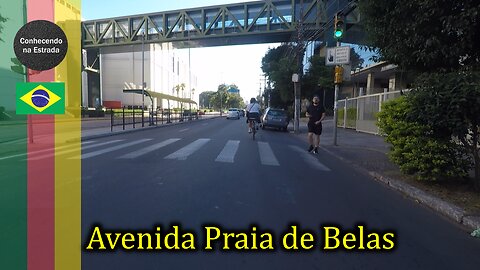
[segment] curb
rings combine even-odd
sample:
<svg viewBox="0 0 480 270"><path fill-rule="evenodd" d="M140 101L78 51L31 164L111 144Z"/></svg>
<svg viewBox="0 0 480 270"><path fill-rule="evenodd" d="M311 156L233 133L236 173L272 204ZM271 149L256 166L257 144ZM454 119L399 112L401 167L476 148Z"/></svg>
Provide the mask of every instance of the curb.
<svg viewBox="0 0 480 270"><path fill-rule="evenodd" d="M363 168L327 149L325 147L321 147L324 151L338 159L350 165L355 169L364 173L376 180L386 185L390 188L401 193L439 213L467 228L473 230L480 229L480 216L471 216L461 208L453 204L446 202L402 181L396 180L374 171L370 171Z"/></svg>
<svg viewBox="0 0 480 270"><path fill-rule="evenodd" d="M177 122L168 124L164 124L156 126L149 126L141 128L125 130L111 132L99 134L84 136L83 135L80 139L82 141L89 140L98 138L102 138L131 133L154 129L167 127L172 126L185 124L193 122L204 121L212 119L220 118L222 116L216 116L214 117L208 118L195 120L191 121ZM79 141L79 139L72 139L73 140L68 140L66 143Z"/></svg>

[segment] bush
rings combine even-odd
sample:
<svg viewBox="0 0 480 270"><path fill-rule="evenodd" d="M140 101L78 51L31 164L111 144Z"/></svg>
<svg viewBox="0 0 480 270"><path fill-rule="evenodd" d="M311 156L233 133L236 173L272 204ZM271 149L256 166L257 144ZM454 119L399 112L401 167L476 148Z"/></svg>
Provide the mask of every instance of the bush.
<svg viewBox="0 0 480 270"><path fill-rule="evenodd" d="M386 141L392 144L392 148L389 154L390 159L399 166L402 172L408 174L414 174L418 180L439 180L444 178L457 177L464 177L468 175L469 163L463 156L463 150L461 146L455 143L449 138L437 138L431 127L409 120L408 116L412 109L411 101L408 96L403 96L397 99L389 101L383 104L382 110L379 114L378 126L386 136Z"/></svg>
<svg viewBox="0 0 480 270"><path fill-rule="evenodd" d="M475 177L473 180L475 189L480 192L480 72L466 69L461 71L449 72L426 73L417 78L415 88L412 92L412 112L410 118L418 122L432 127L434 133L436 137L453 138L464 148L465 153L461 158L472 162L475 173Z"/></svg>

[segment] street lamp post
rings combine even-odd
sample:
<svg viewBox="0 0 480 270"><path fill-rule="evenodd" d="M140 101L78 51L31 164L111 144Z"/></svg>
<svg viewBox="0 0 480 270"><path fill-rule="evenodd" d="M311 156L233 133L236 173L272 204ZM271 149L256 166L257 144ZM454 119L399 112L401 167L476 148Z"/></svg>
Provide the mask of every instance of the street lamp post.
<svg viewBox="0 0 480 270"><path fill-rule="evenodd" d="M191 50L189 46L188 51L188 58L189 64L188 62L189 68L189 83L190 95L189 112L189 119L191 122L192 118L191 106L192 104L191 102L192 98L192 93L191 76Z"/></svg>
<svg viewBox="0 0 480 270"><path fill-rule="evenodd" d="M144 120L143 122L145 103L145 98L144 100L145 94L145 83L144 64L145 57L144 52L144 47L145 33L145 29L142 34L142 72L142 128L144 125Z"/></svg>

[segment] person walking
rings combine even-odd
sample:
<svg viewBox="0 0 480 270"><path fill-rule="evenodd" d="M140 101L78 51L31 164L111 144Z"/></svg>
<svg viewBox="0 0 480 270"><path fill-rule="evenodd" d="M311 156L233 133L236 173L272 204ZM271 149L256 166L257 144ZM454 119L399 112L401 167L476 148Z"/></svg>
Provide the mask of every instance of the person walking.
<svg viewBox="0 0 480 270"><path fill-rule="evenodd" d="M312 104L308 106L307 110L306 115L309 119L308 124L308 140L310 145L307 151L315 154L318 154L318 149L320 142L320 136L322 132L322 122L325 117L325 108L320 104L319 96L315 95L312 100Z"/></svg>

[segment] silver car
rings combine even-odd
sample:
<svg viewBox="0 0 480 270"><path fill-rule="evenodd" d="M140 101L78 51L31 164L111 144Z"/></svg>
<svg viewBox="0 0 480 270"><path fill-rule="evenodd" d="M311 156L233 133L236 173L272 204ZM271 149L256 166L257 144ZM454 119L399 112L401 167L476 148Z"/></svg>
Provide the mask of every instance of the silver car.
<svg viewBox="0 0 480 270"><path fill-rule="evenodd" d="M266 129L264 128L268 127L280 129L287 132L287 128L290 121L288 114L288 112L282 109L267 108L265 112L262 116L261 118L262 124L262 129Z"/></svg>

